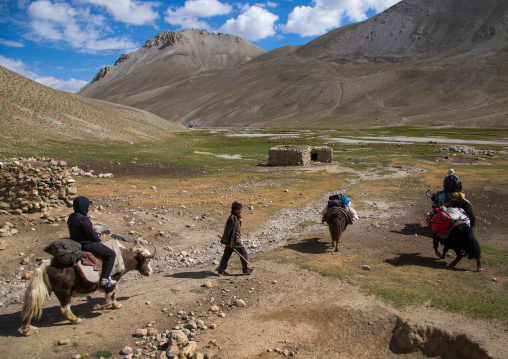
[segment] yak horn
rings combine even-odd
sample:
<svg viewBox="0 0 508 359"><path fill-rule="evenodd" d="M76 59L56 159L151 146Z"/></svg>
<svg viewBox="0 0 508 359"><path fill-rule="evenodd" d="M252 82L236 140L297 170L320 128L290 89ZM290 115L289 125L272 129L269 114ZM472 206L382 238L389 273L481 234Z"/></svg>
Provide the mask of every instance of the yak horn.
<svg viewBox="0 0 508 359"><path fill-rule="evenodd" d="M426 193L427 197L432 198L432 197L433 196L429 195L429 191L432 189L428 189Z"/></svg>
<svg viewBox="0 0 508 359"><path fill-rule="evenodd" d="M154 248L154 252L151 254L147 256L144 257L148 259L150 258L154 258L155 256L156 250L157 252L157 247L154 245L153 244Z"/></svg>

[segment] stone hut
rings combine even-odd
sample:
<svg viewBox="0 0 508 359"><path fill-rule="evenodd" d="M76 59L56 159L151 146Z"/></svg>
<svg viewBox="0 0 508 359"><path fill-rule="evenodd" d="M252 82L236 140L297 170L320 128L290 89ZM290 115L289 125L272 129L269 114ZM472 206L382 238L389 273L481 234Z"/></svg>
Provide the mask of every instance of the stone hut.
<svg viewBox="0 0 508 359"><path fill-rule="evenodd" d="M321 163L332 163L332 148L324 146L318 147L314 147L303 145L280 145L270 148L269 153L268 166L303 166L318 162Z"/></svg>
<svg viewBox="0 0 508 359"><path fill-rule="evenodd" d="M54 207L64 205L72 206L72 201L76 196L77 190L74 186L74 180L70 178L65 161L23 159L19 160L15 159L0 161L0 211L17 214L39 212L44 212L50 207Z"/></svg>

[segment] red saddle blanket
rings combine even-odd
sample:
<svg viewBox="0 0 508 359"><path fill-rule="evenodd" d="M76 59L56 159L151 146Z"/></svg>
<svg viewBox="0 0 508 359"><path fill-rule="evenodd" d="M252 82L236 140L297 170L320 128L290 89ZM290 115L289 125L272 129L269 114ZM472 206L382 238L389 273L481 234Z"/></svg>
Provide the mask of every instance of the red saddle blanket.
<svg viewBox="0 0 508 359"><path fill-rule="evenodd" d="M451 230L457 225L462 223L469 224L469 219L463 210L459 208L451 208L441 207L439 208L435 208L425 217L427 225L429 225L433 232L435 234L441 237L446 238Z"/></svg>

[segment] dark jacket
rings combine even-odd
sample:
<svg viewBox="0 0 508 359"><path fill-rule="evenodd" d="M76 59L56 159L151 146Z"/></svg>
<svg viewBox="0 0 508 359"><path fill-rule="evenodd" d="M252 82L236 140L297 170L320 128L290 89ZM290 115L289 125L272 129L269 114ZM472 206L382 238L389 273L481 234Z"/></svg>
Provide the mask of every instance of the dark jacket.
<svg viewBox="0 0 508 359"><path fill-rule="evenodd" d="M461 192L462 190L462 185L460 179L455 175L449 175L444 179L443 186L444 192L446 193Z"/></svg>
<svg viewBox="0 0 508 359"><path fill-rule="evenodd" d="M93 229L92 224L90 220L87 216L89 206L92 202L86 197L81 196L76 198L73 202L74 213L69 216L67 223L71 239L83 245L95 242L101 242L99 236Z"/></svg>
<svg viewBox="0 0 508 359"><path fill-rule="evenodd" d="M231 214L228 219L225 226L224 232L222 237L226 242L228 246L235 247L240 245L239 241L241 237L240 226L241 228L241 222L237 216L233 214Z"/></svg>

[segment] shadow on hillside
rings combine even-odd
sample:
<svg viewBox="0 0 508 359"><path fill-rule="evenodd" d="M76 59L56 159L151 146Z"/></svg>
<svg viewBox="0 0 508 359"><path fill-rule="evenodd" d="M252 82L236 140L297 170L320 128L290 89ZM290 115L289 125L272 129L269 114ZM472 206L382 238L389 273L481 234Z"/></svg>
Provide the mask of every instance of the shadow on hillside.
<svg viewBox="0 0 508 359"><path fill-rule="evenodd" d="M410 236L419 235L425 236L432 237L432 234L430 228L426 226L423 226L419 223L411 223L409 224L404 224L404 226L402 229L394 230L390 231L393 233L405 235Z"/></svg>
<svg viewBox="0 0 508 359"><path fill-rule="evenodd" d="M289 249L297 251L302 253L317 254L324 253L330 250L331 240L324 242L322 237L316 237L312 238L308 238L298 242L289 244L283 247Z"/></svg>
<svg viewBox="0 0 508 359"><path fill-rule="evenodd" d="M55 305L45 308L44 309L40 319L32 318L31 325L38 328L42 328L69 325L76 325L70 323L60 312L58 301L54 301ZM22 326L22 322L20 312L13 313L0 315L0 321L2 324L0 327L0 336L6 337L13 336L23 336L17 330ZM94 298L88 297L88 301L84 303L78 304L73 306L71 302L71 310L78 318L87 319L98 317L108 311L94 311L95 306L104 302L104 298Z"/></svg>
<svg viewBox="0 0 508 359"><path fill-rule="evenodd" d="M405 254L400 254L396 257L391 259L386 259L384 262L396 267L407 266L416 266L432 268L440 269L444 269L458 271L466 271L466 269L462 269L448 266L449 261L438 259L440 258L434 257L423 256L419 253L403 253Z"/></svg>

